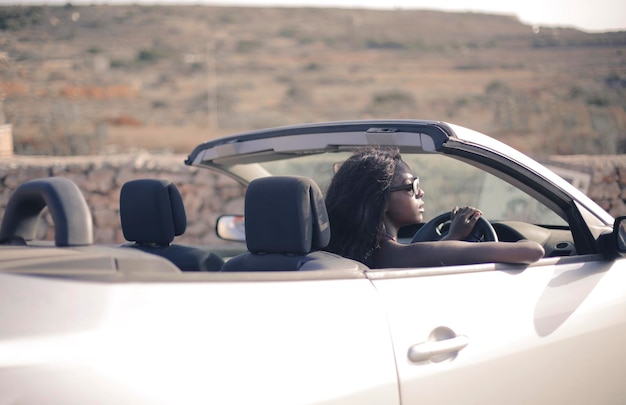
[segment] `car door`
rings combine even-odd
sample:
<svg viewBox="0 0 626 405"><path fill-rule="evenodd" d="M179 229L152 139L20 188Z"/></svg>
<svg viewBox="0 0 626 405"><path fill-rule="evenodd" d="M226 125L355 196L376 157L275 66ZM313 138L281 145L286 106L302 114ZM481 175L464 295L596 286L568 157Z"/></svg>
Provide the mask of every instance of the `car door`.
<svg viewBox="0 0 626 405"><path fill-rule="evenodd" d="M369 270L368 276L378 290L389 319L400 381L402 404L455 403L496 404L619 403L626 398L623 376L626 371L626 351L623 344L626 338L626 260L608 261L597 255L543 259L529 267L497 264L488 264L426 269Z"/></svg>
<svg viewBox="0 0 626 405"><path fill-rule="evenodd" d="M0 314L0 403L116 404L121 403L144 404L399 404L398 380L387 322L372 284L361 274L341 276L330 270L313 270L302 275L298 272L266 273L143 274L139 271L115 282L67 277L46 277L0 273L0 294L7 304Z"/></svg>

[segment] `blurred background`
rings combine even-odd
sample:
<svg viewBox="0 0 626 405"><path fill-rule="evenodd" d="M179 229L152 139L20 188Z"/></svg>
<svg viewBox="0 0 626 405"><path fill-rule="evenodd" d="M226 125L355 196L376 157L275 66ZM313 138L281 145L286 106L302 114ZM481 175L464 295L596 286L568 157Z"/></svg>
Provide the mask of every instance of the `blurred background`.
<svg viewBox="0 0 626 405"><path fill-rule="evenodd" d="M533 156L581 154L623 154L626 150L626 30L595 30L524 23L516 15L406 9L113 4L67 5L0 5L0 125L10 126L14 152L23 155L100 155L138 151L188 153L200 142L224 135L261 128L308 122L376 118L410 118L448 121L489 134Z"/></svg>

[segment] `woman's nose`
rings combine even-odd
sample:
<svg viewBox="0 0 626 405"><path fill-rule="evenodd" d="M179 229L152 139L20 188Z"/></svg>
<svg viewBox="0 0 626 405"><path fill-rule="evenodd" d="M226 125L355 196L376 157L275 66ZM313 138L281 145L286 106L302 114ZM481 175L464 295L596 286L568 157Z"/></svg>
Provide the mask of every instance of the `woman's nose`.
<svg viewBox="0 0 626 405"><path fill-rule="evenodd" d="M422 188L418 188L418 194L415 194L415 198L418 199L422 199L425 194L424 190Z"/></svg>

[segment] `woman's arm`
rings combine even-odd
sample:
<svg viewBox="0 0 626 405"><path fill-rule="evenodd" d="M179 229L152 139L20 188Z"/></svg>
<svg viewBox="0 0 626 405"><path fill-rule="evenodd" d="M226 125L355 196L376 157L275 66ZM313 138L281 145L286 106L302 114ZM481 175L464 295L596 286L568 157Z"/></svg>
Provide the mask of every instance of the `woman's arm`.
<svg viewBox="0 0 626 405"><path fill-rule="evenodd" d="M486 263L496 262L507 263L528 264L536 261L543 257L545 252L542 246L537 242L526 240L515 242L468 242L451 240L432 242L419 242L407 245L400 244L389 240L383 240L380 248L376 253L374 259L377 268L390 267L426 267Z"/></svg>

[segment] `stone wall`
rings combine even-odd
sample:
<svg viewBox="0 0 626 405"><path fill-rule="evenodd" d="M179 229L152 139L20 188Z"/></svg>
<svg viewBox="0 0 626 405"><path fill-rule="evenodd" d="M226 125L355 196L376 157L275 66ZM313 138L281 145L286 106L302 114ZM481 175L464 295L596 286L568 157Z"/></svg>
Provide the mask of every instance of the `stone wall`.
<svg viewBox="0 0 626 405"><path fill-rule="evenodd" d="M586 194L614 217L626 215L626 155L576 155L574 156L553 156L542 162L570 181L567 171L577 173L579 179L583 179L582 183L572 182L583 190ZM588 176L586 181L583 176ZM563 168L567 172L562 172Z"/></svg>
<svg viewBox="0 0 626 405"><path fill-rule="evenodd" d="M231 178L205 169L198 169L184 165L185 155L161 155L140 154L130 155L56 158L15 156L11 158L0 159L0 210L3 211L11 193L18 185L30 179L53 176L67 177L74 181L82 191L91 210L94 226L94 243L120 243L125 242L121 229L119 214L119 195L121 187L127 181L140 178L157 178L171 180L180 190L187 214L188 224L185 234L175 239L177 243L205 245L215 245L221 242L215 235L215 221L220 214L243 213L243 202L244 188ZM53 230L48 226L48 238Z"/></svg>
<svg viewBox="0 0 626 405"><path fill-rule="evenodd" d="M194 168L184 165L185 155L153 155L147 154L83 157L33 157L17 156L0 158L0 211L4 209L11 193L18 185L30 179L53 176L61 176L71 178L82 191L92 212L94 224L94 242L99 243L124 243L119 217L119 190L126 181L139 178L160 178L169 180L176 184L182 195L188 218L188 227L185 235L176 238L176 242L201 245L213 245L221 242L215 235L215 221L220 214L243 213L243 187L229 177L203 169ZM626 155L612 156L556 156L542 161L565 177L569 177L601 206L614 216L626 215Z"/></svg>

